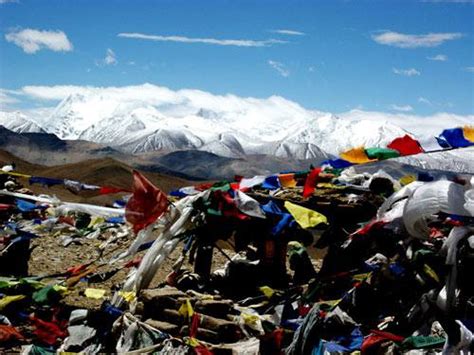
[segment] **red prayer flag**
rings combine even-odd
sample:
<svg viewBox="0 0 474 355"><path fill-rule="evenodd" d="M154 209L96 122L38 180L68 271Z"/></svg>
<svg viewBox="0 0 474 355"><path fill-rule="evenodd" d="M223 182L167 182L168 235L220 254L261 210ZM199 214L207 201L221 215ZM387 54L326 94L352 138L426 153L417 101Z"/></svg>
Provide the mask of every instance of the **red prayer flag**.
<svg viewBox="0 0 474 355"><path fill-rule="evenodd" d="M352 236L361 235L365 235L369 233L372 229L376 229L381 227L388 223L382 220L374 220L376 219L372 220L361 228L357 230L353 233L351 234L351 238Z"/></svg>
<svg viewBox="0 0 474 355"><path fill-rule="evenodd" d="M55 323L42 320L32 315L31 314L30 319L36 328L33 333L43 342L49 345L54 345L59 339L63 339L67 336L67 332L62 329Z"/></svg>
<svg viewBox="0 0 474 355"><path fill-rule="evenodd" d="M376 330L372 330L370 335L364 338L363 343L361 347L361 352L366 353L371 350L375 350L373 348L379 345L384 341L388 340L399 343L402 342L406 338L390 333Z"/></svg>
<svg viewBox="0 0 474 355"><path fill-rule="evenodd" d="M378 346L386 340L388 340L378 335L372 334L366 337L365 337L361 346L361 351L362 353L366 353L370 351L370 350L374 350L375 347ZM376 352L375 350L374 353Z"/></svg>
<svg viewBox="0 0 474 355"><path fill-rule="evenodd" d="M133 175L134 180L133 185L133 194L127 203L125 211L126 220L132 224L135 233L151 224L167 210L169 203L166 194L152 184L148 179L138 172L134 170Z"/></svg>
<svg viewBox="0 0 474 355"><path fill-rule="evenodd" d="M202 184L197 185L196 184L195 189L199 191L204 191L211 188L213 185L213 183L204 183Z"/></svg>
<svg viewBox="0 0 474 355"><path fill-rule="evenodd" d="M316 184L319 179L319 174L320 174L322 170L320 167L312 170L311 171L308 175L306 180L305 183L303 191L303 197L306 198L312 195L315 189Z"/></svg>
<svg viewBox="0 0 474 355"><path fill-rule="evenodd" d="M399 152L403 156L416 154L424 152L419 142L407 135L404 136L394 139L387 147L395 150Z"/></svg>
<svg viewBox="0 0 474 355"><path fill-rule="evenodd" d="M23 335L15 328L13 326L0 324L0 343L8 342L11 341L16 340L20 340L24 339Z"/></svg>
<svg viewBox="0 0 474 355"><path fill-rule="evenodd" d="M128 262L123 266L124 268L137 267L139 266L143 258L142 256L138 256Z"/></svg>
<svg viewBox="0 0 474 355"><path fill-rule="evenodd" d="M61 223L67 224L73 226L75 226L75 219L71 216L61 216L58 218L58 222Z"/></svg>
<svg viewBox="0 0 474 355"><path fill-rule="evenodd" d="M103 195L108 194L113 194L123 192L130 192L129 190L115 187L107 186L102 186L99 191L99 194Z"/></svg>
<svg viewBox="0 0 474 355"><path fill-rule="evenodd" d="M200 320L200 316L198 313L194 313L192 317L191 325L189 329L189 335L191 338L195 338L197 336L198 328L200 324L201 318Z"/></svg>
<svg viewBox="0 0 474 355"><path fill-rule="evenodd" d="M406 339L402 336L400 336L389 332L377 330L378 329L375 329L371 330L371 333L389 340L396 342L402 342Z"/></svg>
<svg viewBox="0 0 474 355"><path fill-rule="evenodd" d="M0 211L4 211L9 209L15 206L8 204L0 204Z"/></svg>
<svg viewBox="0 0 474 355"><path fill-rule="evenodd" d="M93 262L87 262L89 263L73 266L69 268L68 268L66 272L71 276L74 276L79 274L86 270L92 263Z"/></svg>
<svg viewBox="0 0 474 355"><path fill-rule="evenodd" d="M223 216L228 217L233 217L242 220L246 220L250 218L249 216L243 213L238 209L233 197L226 191L216 190L212 192L211 197L215 204L215 208L222 213Z"/></svg>
<svg viewBox="0 0 474 355"><path fill-rule="evenodd" d="M239 190L240 186L238 182L233 182L229 184L231 188L231 189L235 190Z"/></svg>

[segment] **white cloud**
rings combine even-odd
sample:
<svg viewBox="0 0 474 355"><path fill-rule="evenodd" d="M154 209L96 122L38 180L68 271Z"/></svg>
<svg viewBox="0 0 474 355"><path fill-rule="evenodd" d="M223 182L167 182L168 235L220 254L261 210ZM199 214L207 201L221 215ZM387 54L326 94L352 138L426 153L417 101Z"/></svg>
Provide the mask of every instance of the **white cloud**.
<svg viewBox="0 0 474 355"><path fill-rule="evenodd" d="M453 108L454 106L455 105L451 102L436 102L424 97L418 97L418 102L432 107L436 107L439 109Z"/></svg>
<svg viewBox="0 0 474 355"><path fill-rule="evenodd" d="M308 67L308 71L311 72L315 72L316 70L317 69L313 66L309 66L311 67Z"/></svg>
<svg viewBox="0 0 474 355"><path fill-rule="evenodd" d="M392 68L393 73L400 75L411 77L412 76L418 76L422 74L417 70L415 68L403 69Z"/></svg>
<svg viewBox="0 0 474 355"><path fill-rule="evenodd" d="M12 96L10 95L16 93L15 91L3 89L0 89L0 108L3 109L7 107L8 105L13 104L19 102L19 100Z"/></svg>
<svg viewBox="0 0 474 355"><path fill-rule="evenodd" d="M464 70L469 72L474 73L474 66L469 66L471 67L465 67Z"/></svg>
<svg viewBox="0 0 474 355"><path fill-rule="evenodd" d="M167 88L150 84L144 84L142 85L137 85L117 87L110 86L106 87L82 86L70 85L42 86L25 86L21 88L20 92L24 95L35 100L46 101L60 101L72 95L86 95L84 96L94 95L107 97L120 102L130 102L135 101L152 105L157 105L166 104L175 105L186 104L195 97L199 96L201 100L212 101L215 96L211 94L197 90L182 90L174 91Z"/></svg>
<svg viewBox="0 0 474 355"><path fill-rule="evenodd" d="M290 74L289 70L287 69L283 63L277 61L269 60L268 59L268 64L282 76L284 77L288 77Z"/></svg>
<svg viewBox="0 0 474 355"><path fill-rule="evenodd" d="M438 54L438 55L430 57L427 57L427 59L434 61L447 61L448 59L447 55L442 54Z"/></svg>
<svg viewBox="0 0 474 355"><path fill-rule="evenodd" d="M24 52L28 54L33 54L42 49L49 49L56 52L63 51L73 51L73 46L67 36L63 31L43 30L39 30L27 28L27 29L11 31L5 35L5 39L9 42L11 42L23 49Z"/></svg>
<svg viewBox="0 0 474 355"><path fill-rule="evenodd" d="M172 36L154 35L150 35L138 33L119 33L118 37L135 39L139 39L163 42L193 43L198 43L225 46L252 47L263 47L270 46L273 44L288 43L285 41L273 39L262 40L240 39L226 39L204 38L196 38L181 36Z"/></svg>
<svg viewBox="0 0 474 355"><path fill-rule="evenodd" d="M271 32L279 34L288 35L298 36L302 36L307 35L303 32L297 31L296 30L282 29L278 29L276 30L272 30Z"/></svg>
<svg viewBox="0 0 474 355"><path fill-rule="evenodd" d="M393 110L394 110L402 112L408 112L413 111L413 107L409 105L399 105L393 104L389 107Z"/></svg>
<svg viewBox="0 0 474 355"><path fill-rule="evenodd" d="M24 95L24 94L22 90L15 90L0 88L0 109L5 109L11 105L13 105L22 101L18 98Z"/></svg>
<svg viewBox="0 0 474 355"><path fill-rule="evenodd" d="M118 62L115 52L111 49L109 47L106 51L106 54L104 58L99 60L96 60L95 63L96 66L100 67L112 65L116 65Z"/></svg>
<svg viewBox="0 0 474 355"><path fill-rule="evenodd" d="M0 0L0 4L13 3L19 3L19 0Z"/></svg>
<svg viewBox="0 0 474 355"><path fill-rule="evenodd" d="M376 42L383 45L393 46L401 48L409 48L432 47L436 47L444 43L444 42L461 38L463 34L458 32L454 33L432 33L416 35L414 34L406 34L390 31L385 31L380 33L372 35L372 39Z"/></svg>
<svg viewBox="0 0 474 355"><path fill-rule="evenodd" d="M428 99L423 97L419 97L418 100L419 103L423 103L431 106L434 104Z"/></svg>
<svg viewBox="0 0 474 355"><path fill-rule="evenodd" d="M134 61L130 61L126 63L129 65L132 65L130 66L136 65L136 62Z"/></svg>
<svg viewBox="0 0 474 355"><path fill-rule="evenodd" d="M109 65L116 65L117 63L116 55L112 49L108 48L106 53L106 57L104 59L104 64Z"/></svg>
<svg viewBox="0 0 474 355"><path fill-rule="evenodd" d="M118 62L116 55L112 49L108 48L106 51L106 55L103 59L95 61L95 65L101 67L101 66L116 65Z"/></svg>

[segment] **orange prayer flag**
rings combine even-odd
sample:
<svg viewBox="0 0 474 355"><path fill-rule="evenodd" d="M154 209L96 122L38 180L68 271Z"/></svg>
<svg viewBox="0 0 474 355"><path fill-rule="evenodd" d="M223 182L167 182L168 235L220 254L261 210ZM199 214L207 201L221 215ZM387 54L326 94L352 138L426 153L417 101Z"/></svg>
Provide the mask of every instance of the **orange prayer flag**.
<svg viewBox="0 0 474 355"><path fill-rule="evenodd" d="M293 173L289 173L287 174L282 174L278 175L278 178L281 186L286 188L291 187L295 187L297 183L297 182L294 177L296 175Z"/></svg>
<svg viewBox="0 0 474 355"><path fill-rule="evenodd" d="M364 147L357 147L342 153L340 155L341 158L354 164L362 164L371 162L376 161L371 159L367 156L367 155Z"/></svg>
<svg viewBox="0 0 474 355"><path fill-rule="evenodd" d="M474 142L474 126L464 126L463 129L463 134L465 139L471 142Z"/></svg>

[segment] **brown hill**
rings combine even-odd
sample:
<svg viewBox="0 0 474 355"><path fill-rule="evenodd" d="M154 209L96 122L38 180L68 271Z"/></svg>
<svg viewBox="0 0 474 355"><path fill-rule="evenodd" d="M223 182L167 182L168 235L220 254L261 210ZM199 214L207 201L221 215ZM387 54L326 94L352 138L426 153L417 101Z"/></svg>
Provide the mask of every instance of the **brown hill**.
<svg viewBox="0 0 474 355"><path fill-rule="evenodd" d="M51 166L44 166L31 163L8 152L0 150L0 166L14 161L16 165L16 171L24 174L54 178L75 180L88 184L104 186L111 186L130 189L132 184L132 168L128 165L111 158L92 159L70 164ZM31 187L26 179L21 178L20 181L24 186L31 189L36 193L55 195L59 198L66 201L76 201L102 204L111 202L116 196L97 196L97 193L89 192L83 192L79 195L76 195L66 189L62 186L54 186L50 188L45 188L38 185L32 185ZM192 184L192 182L180 178L158 173L143 172L156 186L166 192L176 188Z"/></svg>

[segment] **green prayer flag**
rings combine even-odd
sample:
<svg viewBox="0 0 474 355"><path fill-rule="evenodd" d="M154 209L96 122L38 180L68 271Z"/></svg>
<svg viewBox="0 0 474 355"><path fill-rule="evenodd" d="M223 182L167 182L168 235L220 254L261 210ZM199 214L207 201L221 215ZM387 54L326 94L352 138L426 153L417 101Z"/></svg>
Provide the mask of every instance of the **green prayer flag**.
<svg viewBox="0 0 474 355"><path fill-rule="evenodd" d="M212 191L220 190L223 191L228 191L230 188L230 184L226 181L222 181L214 184L210 189Z"/></svg>
<svg viewBox="0 0 474 355"><path fill-rule="evenodd" d="M43 347L41 347L37 345L32 345L28 353L30 355L53 355L57 353L55 352Z"/></svg>
<svg viewBox="0 0 474 355"><path fill-rule="evenodd" d="M436 347L443 345L445 342L445 338L433 336L410 336L405 339L402 344L403 349L404 348L413 349L418 349Z"/></svg>
<svg viewBox="0 0 474 355"><path fill-rule="evenodd" d="M372 147L374 148L366 148L365 151L367 156L371 159L383 160L391 158L399 157L400 153L397 151L392 149L386 148Z"/></svg>
<svg viewBox="0 0 474 355"><path fill-rule="evenodd" d="M35 303L40 304L45 304L52 303L60 299L61 297L60 293L61 291L57 289L56 285L48 285L37 291L33 293L32 297Z"/></svg>

